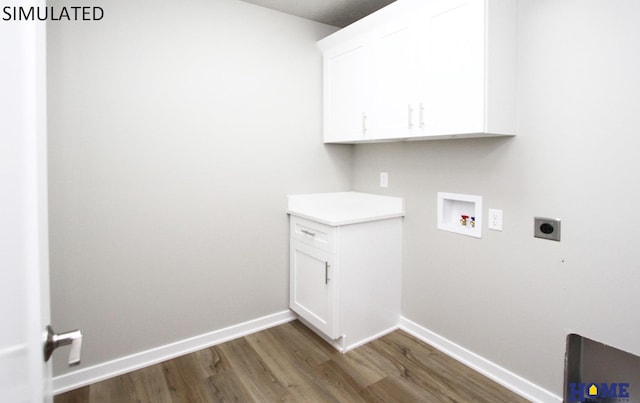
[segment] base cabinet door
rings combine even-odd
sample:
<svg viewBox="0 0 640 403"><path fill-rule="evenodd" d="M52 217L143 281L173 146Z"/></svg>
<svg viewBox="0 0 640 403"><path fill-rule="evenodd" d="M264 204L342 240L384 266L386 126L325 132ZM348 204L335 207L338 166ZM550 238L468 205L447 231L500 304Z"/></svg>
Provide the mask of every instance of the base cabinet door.
<svg viewBox="0 0 640 403"><path fill-rule="evenodd" d="M290 298L290 307L304 319L331 338L338 338L337 317L336 285L337 281L333 254L293 239L291 245L290 283L291 287Z"/></svg>

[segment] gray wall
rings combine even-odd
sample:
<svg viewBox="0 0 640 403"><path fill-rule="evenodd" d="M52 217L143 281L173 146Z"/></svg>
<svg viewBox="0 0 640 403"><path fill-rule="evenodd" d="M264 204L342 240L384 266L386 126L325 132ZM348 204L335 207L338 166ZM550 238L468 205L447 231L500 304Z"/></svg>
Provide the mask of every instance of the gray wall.
<svg viewBox="0 0 640 403"><path fill-rule="evenodd" d="M423 326L557 394L562 397L565 338L572 331L638 355L640 351L640 324L638 240L640 195L638 185L640 133L640 54L638 50L640 3L634 0L519 0L519 56L518 137L507 139L457 140L355 146L353 183L356 190L406 196L405 243L403 274L403 315ZM483 195L485 208L504 209L504 229L501 233L483 228L482 240L436 230L436 193L440 191ZM560 243L532 238L534 215L562 217L562 239ZM386 191L377 186L379 171L389 171L390 188Z"/></svg>
<svg viewBox="0 0 640 403"><path fill-rule="evenodd" d="M84 367L286 309L288 288L287 231L284 195L294 193L354 189L406 196L403 315L561 396L565 336L572 331L639 355L640 310L637 297L640 269L637 257L640 193L637 187L640 89L638 48L640 4L634 0L519 0L519 135L514 138L324 147L321 143L321 65L314 43L333 29L231 0L187 2L108 2L102 23L49 23L49 99L51 272L53 321L57 329L83 328L86 336ZM482 240L436 230L436 194L439 190L483 195L485 208L504 209L504 232L483 230ZM563 219L562 243L532 238L533 215L557 216ZM390 189L376 187L379 171L390 172ZM67 371L57 364L56 373Z"/></svg>
<svg viewBox="0 0 640 403"><path fill-rule="evenodd" d="M314 43L336 29L233 0L205 0L145 2L121 0L104 2L104 19L99 22L60 22L48 24L49 169L52 315L56 330L82 328L85 335L82 368L288 309L288 234L285 194L350 189L350 147L323 147L321 140L321 55ZM55 367L56 374L67 372L61 353Z"/></svg>

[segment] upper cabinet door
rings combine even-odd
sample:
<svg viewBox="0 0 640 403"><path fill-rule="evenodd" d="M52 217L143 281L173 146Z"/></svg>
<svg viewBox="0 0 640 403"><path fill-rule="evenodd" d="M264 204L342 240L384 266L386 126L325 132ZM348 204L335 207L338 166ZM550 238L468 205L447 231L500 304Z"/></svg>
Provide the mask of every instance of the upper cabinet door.
<svg viewBox="0 0 640 403"><path fill-rule="evenodd" d="M417 14L417 26L419 61L419 100L423 117L421 138L475 137L509 135L516 135L516 62L517 2L509 0L440 0L429 4Z"/></svg>
<svg viewBox="0 0 640 403"><path fill-rule="evenodd" d="M412 93L415 89L416 58L412 44L414 35L411 29L409 18L402 17L397 19L375 31L370 45L371 51L371 58L369 65L373 75L373 92L369 98L371 103L368 135L368 139L385 139L404 138L410 136L410 131L416 122L417 114L415 107L411 105Z"/></svg>
<svg viewBox="0 0 640 403"><path fill-rule="evenodd" d="M367 62L368 50L363 43L355 42L348 46L341 47L325 54L324 61L324 142L339 142L364 140L367 130L367 123L368 103L367 94L371 87L369 64Z"/></svg>
<svg viewBox="0 0 640 403"><path fill-rule="evenodd" d="M414 82L416 58L411 45L413 36L411 31L409 18L399 18L377 27L366 35L325 52L324 57L324 106L325 142L354 142L407 137L414 115L410 108L410 94L415 88Z"/></svg>
<svg viewBox="0 0 640 403"><path fill-rule="evenodd" d="M418 42L419 66L418 76L420 111L424 136L469 133L478 133L483 131L484 111L484 77L485 73L484 58L484 2L475 0L457 1L446 0L432 3L418 14Z"/></svg>

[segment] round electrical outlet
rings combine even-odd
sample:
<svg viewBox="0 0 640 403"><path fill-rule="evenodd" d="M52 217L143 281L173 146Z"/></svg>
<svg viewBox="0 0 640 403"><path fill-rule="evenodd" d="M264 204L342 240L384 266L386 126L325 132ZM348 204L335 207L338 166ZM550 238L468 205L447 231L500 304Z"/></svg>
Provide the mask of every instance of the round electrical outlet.
<svg viewBox="0 0 640 403"><path fill-rule="evenodd" d="M548 223L543 223L540 227L540 231L545 234L551 234L554 230L554 226Z"/></svg>

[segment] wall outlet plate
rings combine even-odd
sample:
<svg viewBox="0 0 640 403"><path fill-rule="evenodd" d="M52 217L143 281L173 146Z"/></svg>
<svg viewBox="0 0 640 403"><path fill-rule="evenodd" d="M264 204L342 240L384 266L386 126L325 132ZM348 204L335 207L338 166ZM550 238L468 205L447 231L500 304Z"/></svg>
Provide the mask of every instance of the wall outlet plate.
<svg viewBox="0 0 640 403"><path fill-rule="evenodd" d="M388 188L389 182L389 177L387 172L380 172L380 187L383 188Z"/></svg>
<svg viewBox="0 0 640 403"><path fill-rule="evenodd" d="M497 209L488 209L488 229L498 231L502 231L503 227L503 210Z"/></svg>
<svg viewBox="0 0 640 403"><path fill-rule="evenodd" d="M534 237L556 241L560 241L561 227L561 220L557 218L534 217Z"/></svg>

